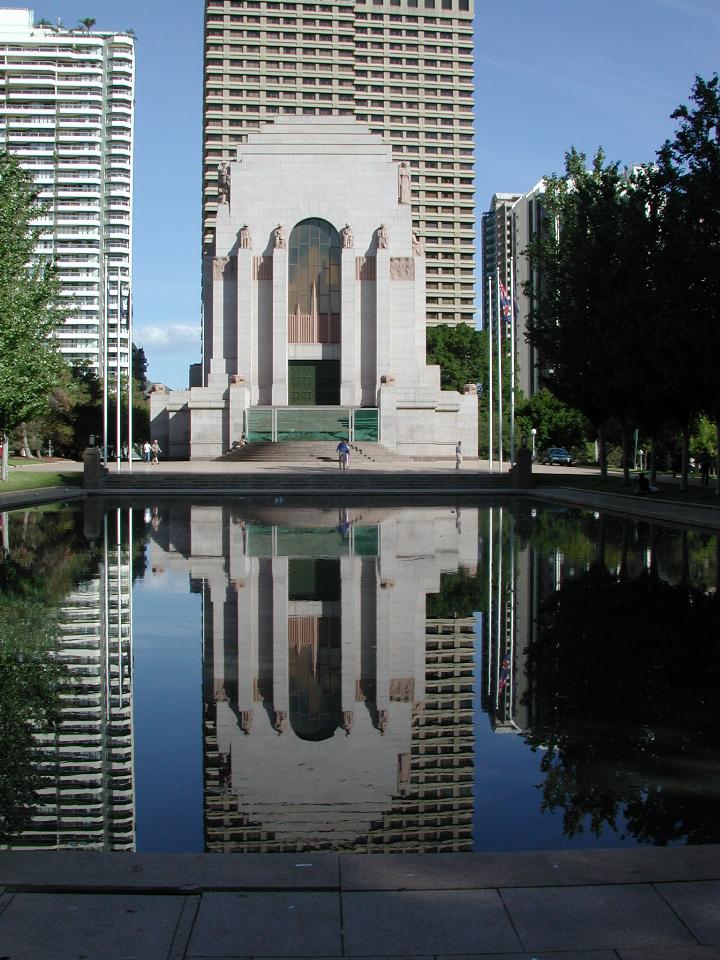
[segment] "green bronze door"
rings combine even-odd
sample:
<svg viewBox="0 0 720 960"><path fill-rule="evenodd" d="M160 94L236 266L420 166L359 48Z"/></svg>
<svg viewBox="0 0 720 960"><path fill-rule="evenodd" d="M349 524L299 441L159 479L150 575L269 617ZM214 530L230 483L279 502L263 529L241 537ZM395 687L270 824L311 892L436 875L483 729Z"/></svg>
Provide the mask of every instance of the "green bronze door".
<svg viewBox="0 0 720 960"><path fill-rule="evenodd" d="M316 361L290 361L288 365L288 404L295 406L312 406L316 404Z"/></svg>
<svg viewBox="0 0 720 960"><path fill-rule="evenodd" d="M288 361L288 404L292 406L313 406L338 405L340 400L340 362L335 360Z"/></svg>

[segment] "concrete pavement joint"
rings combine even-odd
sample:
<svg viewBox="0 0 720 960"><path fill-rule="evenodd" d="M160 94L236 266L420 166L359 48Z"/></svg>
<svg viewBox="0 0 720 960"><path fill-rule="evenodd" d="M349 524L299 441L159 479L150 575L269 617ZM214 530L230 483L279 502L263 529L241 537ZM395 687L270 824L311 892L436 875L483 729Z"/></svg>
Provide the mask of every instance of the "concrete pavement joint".
<svg viewBox="0 0 720 960"><path fill-rule="evenodd" d="M193 895L185 898L168 956L166 960L184 960L188 947L203 895Z"/></svg>

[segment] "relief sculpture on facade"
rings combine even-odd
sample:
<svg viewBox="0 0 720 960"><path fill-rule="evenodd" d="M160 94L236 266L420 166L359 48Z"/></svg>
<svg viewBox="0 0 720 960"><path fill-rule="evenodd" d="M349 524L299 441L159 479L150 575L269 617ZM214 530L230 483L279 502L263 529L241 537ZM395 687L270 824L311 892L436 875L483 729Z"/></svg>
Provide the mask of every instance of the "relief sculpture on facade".
<svg viewBox="0 0 720 960"><path fill-rule="evenodd" d="M213 259L213 280L229 280L236 279L236 262L235 258L227 257L217 257Z"/></svg>
<svg viewBox="0 0 720 960"><path fill-rule="evenodd" d="M218 166L218 203L230 203L231 168L229 162L221 162Z"/></svg>
<svg viewBox="0 0 720 960"><path fill-rule="evenodd" d="M398 172L399 176L399 202L402 204L411 204L411 177L409 164L404 161L400 163Z"/></svg>
<svg viewBox="0 0 720 960"><path fill-rule="evenodd" d="M392 257L390 261L390 280L415 280L415 265L413 257Z"/></svg>

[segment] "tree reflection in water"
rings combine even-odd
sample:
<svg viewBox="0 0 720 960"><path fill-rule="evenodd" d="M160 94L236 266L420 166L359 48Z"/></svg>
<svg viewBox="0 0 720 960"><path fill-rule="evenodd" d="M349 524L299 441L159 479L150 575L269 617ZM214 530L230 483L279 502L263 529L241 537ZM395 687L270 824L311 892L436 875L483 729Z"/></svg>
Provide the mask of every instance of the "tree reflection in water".
<svg viewBox="0 0 720 960"><path fill-rule="evenodd" d="M35 734L56 728L59 718L61 681L68 671L54 658L58 628L57 617L60 604L76 581L96 567L97 562L83 535L81 514L49 508L44 510L22 511L4 515L5 542L0 560L0 839L6 841L25 826L31 816L36 791L41 783Z"/></svg>
<svg viewBox="0 0 720 960"><path fill-rule="evenodd" d="M588 826L598 836L606 827L630 833L637 841L662 845L674 842L703 843L720 841L717 774L720 763L720 709L717 693L720 676L720 601L717 594L683 582L674 586L646 571L632 580L611 574L598 563L565 583L541 605L536 632L528 647L528 666L534 723L525 738L534 749L543 749L543 811L563 810L563 830L570 838Z"/></svg>
<svg viewBox="0 0 720 960"><path fill-rule="evenodd" d="M56 633L56 622L52 608L24 598L6 597L0 606L0 840L5 842L22 829L30 818L37 788L42 780L36 765L35 731L47 732L56 727L59 719L59 688L64 669L52 657Z"/></svg>

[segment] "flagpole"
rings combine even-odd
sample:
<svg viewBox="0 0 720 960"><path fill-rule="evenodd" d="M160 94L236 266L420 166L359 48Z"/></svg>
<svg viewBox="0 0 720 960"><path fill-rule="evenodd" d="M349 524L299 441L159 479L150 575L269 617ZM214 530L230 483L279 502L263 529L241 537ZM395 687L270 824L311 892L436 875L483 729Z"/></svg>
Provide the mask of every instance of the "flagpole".
<svg viewBox="0 0 720 960"><path fill-rule="evenodd" d="M117 298L116 329L117 333L116 340L116 451L116 463L118 471L120 470L121 460L121 377L120 354L121 326L121 314L122 310L121 301L121 277L120 268L118 268L117 279Z"/></svg>
<svg viewBox="0 0 720 960"><path fill-rule="evenodd" d="M510 418L510 453L511 463L514 464L516 459L515 415L516 393L516 378L515 365L516 361L515 322L514 260L511 257L510 264L510 289L509 293L510 301L510 330L511 334L510 338L511 354L511 378L510 401L511 405Z"/></svg>
<svg viewBox="0 0 720 960"><path fill-rule="evenodd" d="M503 394L502 371L502 346L500 290L500 271L498 266L496 269L496 281L497 287L496 294L497 316L497 337L498 359L497 361L498 391L498 458L499 469L502 473L503 467L503 459L504 455L503 446Z"/></svg>
<svg viewBox="0 0 720 960"><path fill-rule="evenodd" d="M133 463L133 359L132 350L133 346L132 333L132 289L128 286L127 315L128 343L129 355L128 386L128 470L132 473Z"/></svg>
<svg viewBox="0 0 720 960"><path fill-rule="evenodd" d="M489 377L488 404L488 451L489 471L493 473L493 379L494 375L493 366L493 334L492 325L493 303L493 293L492 276L488 277L488 303L489 307L488 312L488 355Z"/></svg>
<svg viewBox="0 0 720 960"><path fill-rule="evenodd" d="M108 352L109 332L109 311L108 296L109 292L108 277L108 258L105 254L104 264L103 290L104 294L103 313L103 338L102 361L103 395L103 416L102 429L103 463L106 468L108 464L108 422L109 388L108 382L109 370Z"/></svg>

